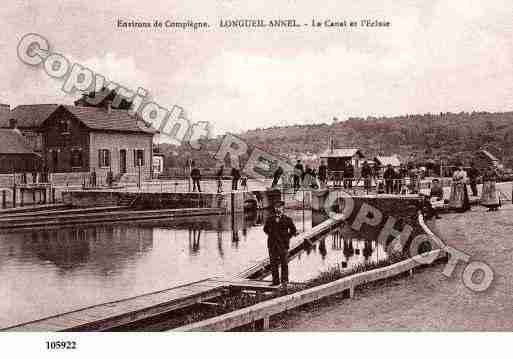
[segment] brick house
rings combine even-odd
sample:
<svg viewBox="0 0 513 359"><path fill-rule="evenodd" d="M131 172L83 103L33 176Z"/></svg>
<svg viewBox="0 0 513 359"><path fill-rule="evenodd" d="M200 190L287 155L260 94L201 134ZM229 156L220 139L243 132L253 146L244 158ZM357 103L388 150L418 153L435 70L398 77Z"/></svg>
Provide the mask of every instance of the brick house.
<svg viewBox="0 0 513 359"><path fill-rule="evenodd" d="M0 174L40 171L42 164L41 156L33 151L19 131L14 129L0 129Z"/></svg>
<svg viewBox="0 0 513 359"><path fill-rule="evenodd" d="M115 110L110 108L83 107L60 105L42 123L39 128L42 138L43 156L44 162L50 172L90 172L94 169L99 177L104 177L110 169L115 176L135 179L138 175L140 169L143 179L151 178L152 168L152 156L154 129L138 125L138 121L125 110Z"/></svg>

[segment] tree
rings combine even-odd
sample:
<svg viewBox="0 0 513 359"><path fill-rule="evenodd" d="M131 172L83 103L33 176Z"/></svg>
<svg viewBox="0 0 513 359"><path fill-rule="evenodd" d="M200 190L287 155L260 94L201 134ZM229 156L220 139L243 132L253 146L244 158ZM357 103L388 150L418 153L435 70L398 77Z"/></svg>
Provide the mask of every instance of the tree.
<svg viewBox="0 0 513 359"><path fill-rule="evenodd" d="M74 102L75 106L90 107L106 107L108 102L112 103L112 108L117 109L129 110L132 105L132 101L130 101L125 97L120 94L115 90L110 90L103 86L99 92L92 91L88 93L83 94L79 99Z"/></svg>

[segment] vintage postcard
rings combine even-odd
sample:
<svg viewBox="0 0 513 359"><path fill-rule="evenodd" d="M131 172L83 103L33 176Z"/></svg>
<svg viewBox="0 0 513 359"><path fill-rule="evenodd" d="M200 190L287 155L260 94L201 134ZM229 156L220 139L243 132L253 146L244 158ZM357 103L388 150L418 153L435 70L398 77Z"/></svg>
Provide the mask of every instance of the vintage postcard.
<svg viewBox="0 0 513 359"><path fill-rule="evenodd" d="M511 4L505 1L406 0L390 1L249 1L245 0L173 1L7 1L1 6L0 163L0 344L19 333L42 332L39 351L47 353L80 351L86 332L167 332L182 336L184 332L511 332L513 328L513 202L513 33Z"/></svg>

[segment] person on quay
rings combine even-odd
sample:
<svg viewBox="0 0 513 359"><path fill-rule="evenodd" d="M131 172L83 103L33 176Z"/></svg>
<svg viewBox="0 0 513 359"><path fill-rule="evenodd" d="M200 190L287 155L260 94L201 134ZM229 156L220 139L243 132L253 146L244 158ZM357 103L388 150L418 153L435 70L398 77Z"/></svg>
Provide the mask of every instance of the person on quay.
<svg viewBox="0 0 513 359"><path fill-rule="evenodd" d="M395 175L393 187L393 190L394 194L398 194L401 192L402 180L401 176L400 169L394 169Z"/></svg>
<svg viewBox="0 0 513 359"><path fill-rule="evenodd" d="M245 191L249 190L248 189L248 187L247 182L248 178L247 176L243 174L240 181L241 181L241 189Z"/></svg>
<svg viewBox="0 0 513 359"><path fill-rule="evenodd" d="M443 188L439 180L439 179L436 178L432 180L431 188L430 189L430 193L429 197L434 200L437 201L443 201L444 197L444 193Z"/></svg>
<svg viewBox="0 0 513 359"><path fill-rule="evenodd" d="M377 162L373 164L372 169L372 176L376 184L378 181L378 180L380 177L381 172L379 164Z"/></svg>
<svg viewBox="0 0 513 359"><path fill-rule="evenodd" d="M302 181L302 186L306 189L317 188L318 186L317 185L316 178L312 169L308 166L306 166Z"/></svg>
<svg viewBox="0 0 513 359"><path fill-rule="evenodd" d="M443 203L444 197L444 193L443 188L439 180L439 179L436 178L432 180L429 196L426 198L429 200L433 215L438 219L441 218L438 213L438 209L432 206L433 202L436 203Z"/></svg>
<svg viewBox="0 0 513 359"><path fill-rule="evenodd" d="M222 182L224 170L224 165L221 165L216 175L217 187L217 193L222 193L223 191L223 182Z"/></svg>
<svg viewBox="0 0 513 359"><path fill-rule="evenodd" d="M327 167L324 161L325 160L321 160L321 163L318 169L318 175L321 187L324 188L326 187L327 181Z"/></svg>
<svg viewBox="0 0 513 359"><path fill-rule="evenodd" d="M280 165L275 171L273 175L273 181L271 187L274 188L278 185L279 180L283 174L283 169Z"/></svg>
<svg viewBox="0 0 513 359"><path fill-rule="evenodd" d="M396 178L396 174L391 164L388 164L383 176L383 177L385 181L385 192L388 194L394 193L393 192L394 179Z"/></svg>
<svg viewBox="0 0 513 359"><path fill-rule="evenodd" d="M364 181L364 189L367 191L369 191L371 187L372 174L372 170L367 161L364 161L362 167L361 171L361 175Z"/></svg>
<svg viewBox="0 0 513 359"><path fill-rule="evenodd" d="M97 185L97 175L95 169L93 168L91 173L90 174L90 183L91 187L95 188Z"/></svg>
<svg viewBox="0 0 513 359"><path fill-rule="evenodd" d="M353 182L354 176L354 168L350 160L346 165L343 176L344 180L344 188L351 189L352 189Z"/></svg>
<svg viewBox="0 0 513 359"><path fill-rule="evenodd" d="M267 243L269 254L272 277L272 285L275 286L281 284L286 288L288 281L288 253L290 245L290 239L297 234L297 230L291 218L284 214L284 201L279 201L274 204L274 209L273 213L266 221L262 230L268 235ZM280 268L281 270L281 281L280 278Z"/></svg>
<svg viewBox="0 0 513 359"><path fill-rule="evenodd" d="M477 181L480 174L479 170L475 167L473 163L472 163L468 171L468 175L470 187L472 192L472 196L476 197L478 196Z"/></svg>
<svg viewBox="0 0 513 359"><path fill-rule="evenodd" d="M401 164L401 165L398 172L399 172L399 177L400 181L399 186L400 186L399 190L400 194L407 194L406 178L408 177L408 171L405 165L403 164Z"/></svg>
<svg viewBox="0 0 513 359"><path fill-rule="evenodd" d="M199 168L194 164L193 163L192 168L190 175L191 178L193 183L193 192L197 191L196 190L197 188L198 192L201 192L201 188L200 184L201 178L201 173Z"/></svg>
<svg viewBox="0 0 513 359"><path fill-rule="evenodd" d="M499 192L496 187L496 182L498 178L497 173L493 167L489 167L486 171L483 176L483 184L482 193L481 197L480 204L488 208L488 211L497 211L501 204Z"/></svg>
<svg viewBox="0 0 513 359"><path fill-rule="evenodd" d="M470 204L467 187L466 185L467 181L467 174L465 170L460 166L454 173L452 178L451 193L449 201L449 207L459 211L464 212L470 209Z"/></svg>
<svg viewBox="0 0 513 359"><path fill-rule="evenodd" d="M232 191L238 189L238 183L241 177L241 175L240 171L237 167L233 167L231 171L232 183Z"/></svg>
<svg viewBox="0 0 513 359"><path fill-rule="evenodd" d="M303 172L304 170L301 160L297 160L297 162L294 168L294 188L296 192L299 189L301 181L301 179L303 176Z"/></svg>

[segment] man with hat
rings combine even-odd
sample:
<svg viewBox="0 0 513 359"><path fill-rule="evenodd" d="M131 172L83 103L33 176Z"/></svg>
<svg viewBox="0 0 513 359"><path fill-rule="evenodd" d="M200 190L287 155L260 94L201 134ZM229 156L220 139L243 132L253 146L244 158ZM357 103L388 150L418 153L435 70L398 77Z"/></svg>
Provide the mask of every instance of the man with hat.
<svg viewBox="0 0 513 359"><path fill-rule="evenodd" d="M288 252L290 244L290 238L296 235L297 231L292 219L284 214L284 202L280 200L274 204L274 212L266 221L263 230L268 236L268 241L267 241L269 253L273 285L280 285L280 280L279 265L281 268L281 284L286 288L288 281Z"/></svg>

